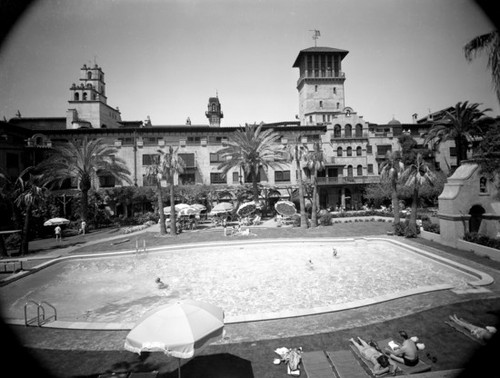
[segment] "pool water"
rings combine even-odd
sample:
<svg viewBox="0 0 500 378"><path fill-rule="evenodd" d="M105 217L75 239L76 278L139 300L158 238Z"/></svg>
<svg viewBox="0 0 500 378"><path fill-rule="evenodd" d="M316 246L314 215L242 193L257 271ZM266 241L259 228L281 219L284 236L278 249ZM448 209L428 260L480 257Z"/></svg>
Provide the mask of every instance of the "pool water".
<svg viewBox="0 0 500 378"><path fill-rule="evenodd" d="M258 314L279 318L284 314L345 304L440 285L450 285L454 287L465 287L477 277L390 242L381 240L330 241L313 241L267 242L182 248L159 252L150 252L111 257L76 259L57 263L0 288L3 318L24 319L24 304L30 299L49 302L57 308L59 320L82 322L104 322L133 323L151 308L174 300L187 298L209 302L223 308L227 318L240 319L247 317L258 318ZM169 288L159 289L154 281L158 276ZM336 257L333 253L333 247L338 252Z"/></svg>

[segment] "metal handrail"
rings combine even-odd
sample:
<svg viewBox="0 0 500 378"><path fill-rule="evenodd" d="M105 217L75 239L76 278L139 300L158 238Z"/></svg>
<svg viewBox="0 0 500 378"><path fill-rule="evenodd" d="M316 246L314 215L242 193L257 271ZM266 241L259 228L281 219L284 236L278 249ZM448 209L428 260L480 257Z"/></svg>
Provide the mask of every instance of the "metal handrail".
<svg viewBox="0 0 500 378"><path fill-rule="evenodd" d="M38 315L39 317L39 303L38 303L33 300L28 300L25 305L24 307L24 311L25 325L28 326L34 322L35 320L36 319L39 324ZM28 320L27 307L28 309L29 304L33 304L37 306L37 317Z"/></svg>
<svg viewBox="0 0 500 378"><path fill-rule="evenodd" d="M43 302L40 302L40 306L41 306L44 312L44 315L45 315L45 308L44 310L43 304L45 304L50 307L54 311L54 315L46 319L45 320L45 316L44 316L44 322L46 322L50 320L52 318L54 318L54 320L57 320L57 311L55 307L51 304L45 301L41 301Z"/></svg>
<svg viewBox="0 0 500 378"><path fill-rule="evenodd" d="M25 305L24 308L25 326L29 326L36 322L39 327L40 327L45 323L52 319L57 320L57 311L55 307L51 304L45 301L38 303L33 300L28 300ZM28 319L28 307L31 303L37 306L37 316L30 319ZM54 315L50 316L51 317L46 318L46 314L44 304L50 307L54 311Z"/></svg>

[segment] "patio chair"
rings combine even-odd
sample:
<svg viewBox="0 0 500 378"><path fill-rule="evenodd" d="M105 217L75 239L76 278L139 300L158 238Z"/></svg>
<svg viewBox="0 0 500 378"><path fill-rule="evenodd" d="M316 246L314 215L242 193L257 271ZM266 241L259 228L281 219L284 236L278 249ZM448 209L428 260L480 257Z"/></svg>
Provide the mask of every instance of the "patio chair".
<svg viewBox="0 0 500 378"><path fill-rule="evenodd" d="M261 218L261 216L257 215L252 221L251 223L254 225L258 225L262 223Z"/></svg>
<svg viewBox="0 0 500 378"><path fill-rule="evenodd" d="M336 372L340 378L369 378L370 376L360 364L360 363L356 358L351 351L347 350L343 350L339 351L334 351L336 352L328 351L326 353L331 360Z"/></svg>
<svg viewBox="0 0 500 378"><path fill-rule="evenodd" d="M324 351L313 351L309 352L302 352L302 365L306 374L307 378L320 378L335 377L332 366L327 356Z"/></svg>

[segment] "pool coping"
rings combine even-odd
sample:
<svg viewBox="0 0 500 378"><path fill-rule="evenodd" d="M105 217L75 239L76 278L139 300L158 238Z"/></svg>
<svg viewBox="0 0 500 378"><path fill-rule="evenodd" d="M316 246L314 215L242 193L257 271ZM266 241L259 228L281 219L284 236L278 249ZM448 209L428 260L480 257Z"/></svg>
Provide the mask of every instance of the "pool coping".
<svg viewBox="0 0 500 378"><path fill-rule="evenodd" d="M347 310L385 302L409 296L445 290L451 290L455 286L448 284L426 286L345 303L305 309L298 309L275 312L232 316L226 316L224 324L232 324L316 315ZM426 247L418 248L397 240L381 237L359 237L355 238L300 238L294 239L286 238L247 240L232 240L231 245L246 245L265 244L271 242L304 242L311 243L368 241L372 240L388 242L394 244L430 259L435 262L478 278L476 281L467 282L471 287L486 286L491 284L495 281L490 275L479 270L425 250ZM0 285L3 286L54 264L68 260L117 256L141 253L160 252L190 248L202 248L218 246L228 246L227 242L216 242L194 243L150 248L145 251L128 250L126 251L83 254L59 257L53 259L36 266L30 270L17 273L3 280ZM76 322L56 320L42 326L48 328L81 329L86 330L131 330L136 323L98 322ZM23 319L5 318L5 322L14 325L26 325Z"/></svg>

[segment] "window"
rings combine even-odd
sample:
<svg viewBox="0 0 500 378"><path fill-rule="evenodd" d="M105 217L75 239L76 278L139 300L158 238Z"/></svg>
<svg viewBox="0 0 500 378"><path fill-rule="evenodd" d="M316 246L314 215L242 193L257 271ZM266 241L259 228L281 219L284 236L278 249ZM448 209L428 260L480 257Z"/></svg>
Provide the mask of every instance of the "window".
<svg viewBox="0 0 500 378"><path fill-rule="evenodd" d="M349 138L352 137L352 126L350 124L346 124L345 129L345 137Z"/></svg>
<svg viewBox="0 0 500 378"><path fill-rule="evenodd" d="M182 154L178 154L178 157L182 159L184 163L186 168L194 168L196 167L195 158L195 154L193 153L180 153Z"/></svg>
<svg viewBox="0 0 500 378"><path fill-rule="evenodd" d="M363 176L363 169L362 165L358 165L357 168L357 176Z"/></svg>
<svg viewBox="0 0 500 378"><path fill-rule="evenodd" d="M449 149L450 157L456 157L457 155L456 151L456 147L450 147Z"/></svg>
<svg viewBox="0 0 500 378"><path fill-rule="evenodd" d="M313 117L311 116L309 116L309 121L312 125L313 121Z"/></svg>
<svg viewBox="0 0 500 378"><path fill-rule="evenodd" d="M373 164L368 164L367 168L368 174L373 174Z"/></svg>
<svg viewBox="0 0 500 378"><path fill-rule="evenodd" d="M318 90L318 85L315 85L315 92L319 91Z"/></svg>
<svg viewBox="0 0 500 378"><path fill-rule="evenodd" d="M340 103L338 101L336 104L337 109L341 108L340 107Z"/></svg>
<svg viewBox="0 0 500 378"><path fill-rule="evenodd" d="M357 124L356 127L356 132L355 130L356 137L362 137L363 135L363 126L361 124Z"/></svg>
<svg viewBox="0 0 500 378"><path fill-rule="evenodd" d="M158 138L154 137L144 137L143 140L144 144L147 145L156 145L158 142Z"/></svg>
<svg viewBox="0 0 500 378"><path fill-rule="evenodd" d="M106 176L99 176L99 181L100 187L114 187L115 185L115 179L113 176L109 175L104 175Z"/></svg>
<svg viewBox="0 0 500 378"><path fill-rule="evenodd" d="M76 92L74 95L74 99L75 101L79 101L79 93Z"/></svg>
<svg viewBox="0 0 500 378"><path fill-rule="evenodd" d="M390 145L380 145L378 146L377 147L377 156L385 156L387 152L393 151L392 150L392 146Z"/></svg>
<svg viewBox="0 0 500 378"><path fill-rule="evenodd" d="M343 153L342 147L338 147L337 150L337 155L338 157L342 157Z"/></svg>
<svg viewBox="0 0 500 378"><path fill-rule="evenodd" d="M214 172L210 173L210 180L211 184L226 184L226 177L221 173L217 172Z"/></svg>
<svg viewBox="0 0 500 378"><path fill-rule="evenodd" d="M308 135L307 138L307 142L310 143L319 142L320 140L320 135L316 134L317 135Z"/></svg>
<svg viewBox="0 0 500 378"><path fill-rule="evenodd" d="M350 164L347 168L347 176L349 177L353 177L353 168Z"/></svg>
<svg viewBox="0 0 500 378"><path fill-rule="evenodd" d="M145 166L149 165L158 164L160 159L160 155L158 154L144 154L142 157L142 164Z"/></svg>
<svg viewBox="0 0 500 378"><path fill-rule="evenodd" d="M347 156L352 156L352 148L351 147L347 147Z"/></svg>
<svg viewBox="0 0 500 378"><path fill-rule="evenodd" d="M324 124L326 121L326 115L324 114L322 116Z"/></svg>
<svg viewBox="0 0 500 378"><path fill-rule="evenodd" d="M87 77L89 80L92 79L92 72L90 71L87 72Z"/></svg>
<svg viewBox="0 0 500 378"><path fill-rule="evenodd" d="M339 125L335 125L334 130L334 138L340 138L341 136L341 126Z"/></svg>
<svg viewBox="0 0 500 378"><path fill-rule="evenodd" d="M87 100L87 93L85 92L84 91L82 100L85 101Z"/></svg>
<svg viewBox="0 0 500 378"><path fill-rule="evenodd" d="M216 105L214 102L212 105L212 112L216 112Z"/></svg>
<svg viewBox="0 0 500 378"><path fill-rule="evenodd" d="M226 160L222 158L222 154L216 153L210 153L210 163L220 163L225 161Z"/></svg>
<svg viewBox="0 0 500 378"><path fill-rule="evenodd" d="M368 145L366 146L367 152L367 154L372 154L372 145Z"/></svg>
<svg viewBox="0 0 500 378"><path fill-rule="evenodd" d="M187 139L187 145L199 145L201 140L201 138L199 137L188 136Z"/></svg>
<svg viewBox="0 0 500 378"><path fill-rule="evenodd" d="M221 144L223 138L219 136L209 136L208 139L208 143L211 144Z"/></svg>
<svg viewBox="0 0 500 378"><path fill-rule="evenodd" d="M323 101L319 101L319 107L322 108L323 106Z"/></svg>
<svg viewBox="0 0 500 378"><path fill-rule="evenodd" d="M362 156L362 149L359 145L356 149L356 156Z"/></svg>
<svg viewBox="0 0 500 378"><path fill-rule="evenodd" d="M232 180L233 184L237 184L240 183L239 178L239 173L237 172L233 172L232 175Z"/></svg>
<svg viewBox="0 0 500 378"><path fill-rule="evenodd" d="M336 91L336 87L333 87L333 94L334 94L338 93Z"/></svg>
<svg viewBox="0 0 500 378"><path fill-rule="evenodd" d="M275 171L275 182L289 182L290 180L290 171L288 170L286 171Z"/></svg>

